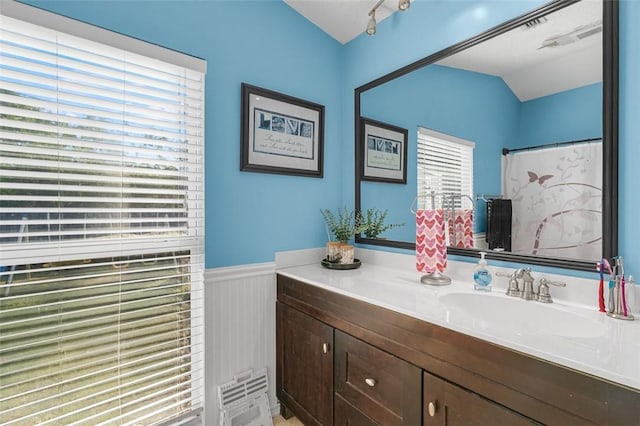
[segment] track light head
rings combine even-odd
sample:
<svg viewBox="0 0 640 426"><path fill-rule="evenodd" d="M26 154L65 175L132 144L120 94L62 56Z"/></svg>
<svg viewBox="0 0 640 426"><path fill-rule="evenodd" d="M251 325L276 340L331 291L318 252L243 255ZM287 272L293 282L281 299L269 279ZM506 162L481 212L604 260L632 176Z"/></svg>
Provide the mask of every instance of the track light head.
<svg viewBox="0 0 640 426"><path fill-rule="evenodd" d="M399 0L398 7L399 10L401 11L405 11L409 9L410 5L410 0Z"/></svg>
<svg viewBox="0 0 640 426"><path fill-rule="evenodd" d="M373 36L376 32L376 25L377 25L375 17L375 13L377 9L385 0L378 0L371 9L369 13L370 18L367 25L366 30L366 34ZM409 9L411 0L398 0L398 9L401 11L405 11Z"/></svg>
<svg viewBox="0 0 640 426"><path fill-rule="evenodd" d="M370 18L366 28L366 33L371 36L373 36L376 32L376 31L376 30L375 10L370 11Z"/></svg>

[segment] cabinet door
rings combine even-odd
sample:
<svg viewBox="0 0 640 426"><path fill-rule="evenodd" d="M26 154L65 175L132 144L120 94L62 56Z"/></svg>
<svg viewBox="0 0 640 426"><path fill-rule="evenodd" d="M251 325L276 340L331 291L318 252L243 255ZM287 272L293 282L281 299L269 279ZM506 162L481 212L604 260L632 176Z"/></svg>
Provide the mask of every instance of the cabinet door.
<svg viewBox="0 0 640 426"><path fill-rule="evenodd" d="M306 425L333 425L333 328L311 317L281 303L277 303L277 393L279 400L301 420Z"/></svg>
<svg viewBox="0 0 640 426"><path fill-rule="evenodd" d="M451 426L508 426L533 425L540 424L532 420L467 390L439 378L424 371L423 380L423 412L424 426L446 425Z"/></svg>
<svg viewBox="0 0 640 426"><path fill-rule="evenodd" d="M397 426L404 425L415 426L421 424L421 404L422 370L403 360L336 329L335 334L335 390L338 395L378 424L386 426ZM336 424L343 424L341 420L336 412Z"/></svg>
<svg viewBox="0 0 640 426"><path fill-rule="evenodd" d="M342 398L339 394L335 394L335 426L382 426L374 421L358 410Z"/></svg>

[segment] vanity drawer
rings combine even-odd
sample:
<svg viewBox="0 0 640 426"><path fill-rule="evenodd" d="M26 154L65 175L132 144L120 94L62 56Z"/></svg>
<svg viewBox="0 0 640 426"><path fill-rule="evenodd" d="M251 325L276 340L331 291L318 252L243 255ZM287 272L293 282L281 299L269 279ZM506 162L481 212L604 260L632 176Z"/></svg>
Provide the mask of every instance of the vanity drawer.
<svg viewBox="0 0 640 426"><path fill-rule="evenodd" d="M419 368L362 341L337 330L335 334L335 390L337 394L336 398L341 397L375 422L385 426L402 425L421 425L421 406L422 376ZM336 424L340 424L340 420L336 417Z"/></svg>

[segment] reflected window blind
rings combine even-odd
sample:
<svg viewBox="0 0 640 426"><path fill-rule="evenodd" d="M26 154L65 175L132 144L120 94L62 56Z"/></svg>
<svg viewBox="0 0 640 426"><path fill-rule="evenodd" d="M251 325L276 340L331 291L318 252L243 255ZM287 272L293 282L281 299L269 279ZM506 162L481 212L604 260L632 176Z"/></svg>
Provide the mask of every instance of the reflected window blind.
<svg viewBox="0 0 640 426"><path fill-rule="evenodd" d="M418 208L442 208L442 195L435 198L436 206L433 206L429 195L432 191L438 194L455 194L466 195L473 198L473 157L474 143L465 140L428 129L419 127L417 140L418 152L417 164L418 196ZM463 197L454 197L455 208L466 207L472 208L471 202Z"/></svg>
<svg viewBox="0 0 640 426"><path fill-rule="evenodd" d="M163 61L0 15L0 422L4 425L43 425L156 424L197 415L203 404L203 148L204 72Z"/></svg>

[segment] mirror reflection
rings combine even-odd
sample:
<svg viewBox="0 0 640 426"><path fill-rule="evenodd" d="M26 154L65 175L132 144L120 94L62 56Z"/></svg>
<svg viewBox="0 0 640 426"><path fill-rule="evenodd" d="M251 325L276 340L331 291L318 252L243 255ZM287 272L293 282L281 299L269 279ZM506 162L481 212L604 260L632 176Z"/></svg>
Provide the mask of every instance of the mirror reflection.
<svg viewBox="0 0 640 426"><path fill-rule="evenodd" d="M589 0L575 3L448 57L361 93L361 116L408 130L407 185L361 181L361 209L375 207L389 210L388 220L394 223L404 222L408 225L388 232L383 236L394 241L415 242L415 217L409 209L441 209L449 226L446 233L449 245L465 249L503 251L518 254L586 260L598 259L602 254L602 56L602 2Z"/></svg>

